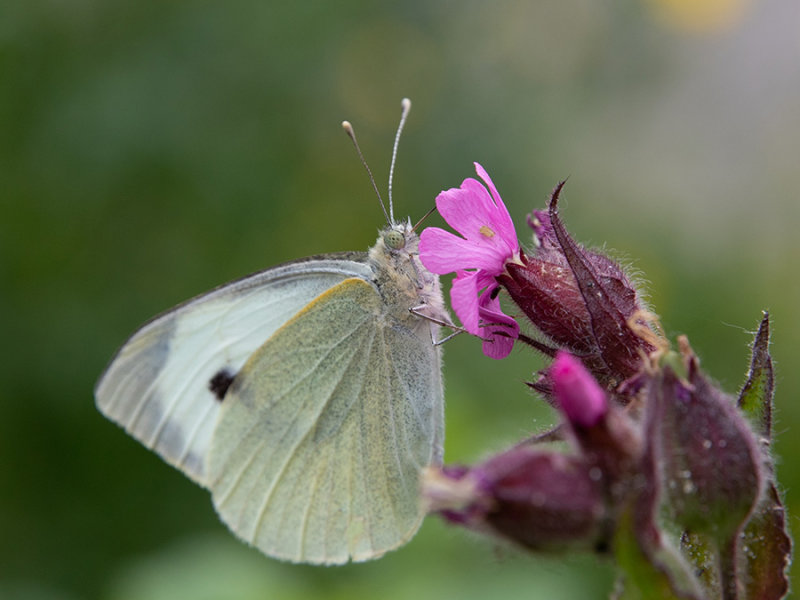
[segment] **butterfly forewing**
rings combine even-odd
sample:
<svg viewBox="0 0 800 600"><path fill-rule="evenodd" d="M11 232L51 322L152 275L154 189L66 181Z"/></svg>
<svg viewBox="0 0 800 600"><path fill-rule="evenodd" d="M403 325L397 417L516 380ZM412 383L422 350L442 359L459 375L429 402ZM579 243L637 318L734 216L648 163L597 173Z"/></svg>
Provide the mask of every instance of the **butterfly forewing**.
<svg viewBox="0 0 800 600"><path fill-rule="evenodd" d="M219 515L235 533L267 554L288 560L327 564L374 558L410 539L423 517L418 494L419 469L441 458L442 392L438 349L432 345L428 326L409 330L386 312L377 288L362 279L349 279L328 290L280 328L243 366L225 397L208 456L209 483Z"/></svg>
<svg viewBox="0 0 800 600"><path fill-rule="evenodd" d="M98 407L104 414L124 427L129 433L200 484L205 485L205 459L225 389L211 380L230 381L254 352L278 329L314 298L349 277L369 277L371 273L361 253L349 253L340 257L309 259L273 268L221 287L181 305L147 323L122 346L97 384L95 394Z"/></svg>

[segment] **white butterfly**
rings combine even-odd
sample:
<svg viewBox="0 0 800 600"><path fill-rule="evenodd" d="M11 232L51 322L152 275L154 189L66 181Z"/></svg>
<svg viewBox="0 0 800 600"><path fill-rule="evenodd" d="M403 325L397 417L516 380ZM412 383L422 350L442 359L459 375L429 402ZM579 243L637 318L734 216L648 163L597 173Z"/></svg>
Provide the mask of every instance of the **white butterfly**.
<svg viewBox="0 0 800 600"><path fill-rule="evenodd" d="M419 496L419 473L425 466L442 462L443 396L440 347L432 342L440 324L451 324L442 300L438 277L425 269L417 255L418 237L409 223L394 223L390 203L389 223L368 253L356 252L318 256L287 263L223 286L176 307L145 324L121 347L94 389L99 410L200 485L209 489L220 517L236 535L272 557L298 562L332 564L373 559L411 539L425 514ZM405 100L398 138L410 104Z"/></svg>

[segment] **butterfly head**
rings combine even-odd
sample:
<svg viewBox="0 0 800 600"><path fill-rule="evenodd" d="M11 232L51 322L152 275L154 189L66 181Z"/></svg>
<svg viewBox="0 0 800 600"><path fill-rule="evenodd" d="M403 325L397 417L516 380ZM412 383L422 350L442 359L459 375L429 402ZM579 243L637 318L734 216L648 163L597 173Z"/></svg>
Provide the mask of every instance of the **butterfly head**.
<svg viewBox="0 0 800 600"><path fill-rule="evenodd" d="M398 224L387 228L382 231L381 236L386 249L390 252L399 252L405 249L408 242L408 234L411 233L407 226L403 224Z"/></svg>

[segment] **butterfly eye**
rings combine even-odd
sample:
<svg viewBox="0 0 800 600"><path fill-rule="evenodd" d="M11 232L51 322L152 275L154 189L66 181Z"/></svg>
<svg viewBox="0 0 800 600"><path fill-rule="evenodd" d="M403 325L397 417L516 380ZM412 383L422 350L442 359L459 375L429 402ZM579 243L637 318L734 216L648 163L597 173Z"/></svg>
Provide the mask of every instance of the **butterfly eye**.
<svg viewBox="0 0 800 600"><path fill-rule="evenodd" d="M385 243L387 247L393 250L397 250L402 249L405 245L406 240L404 235L402 232L395 230L390 230L385 232L383 237Z"/></svg>

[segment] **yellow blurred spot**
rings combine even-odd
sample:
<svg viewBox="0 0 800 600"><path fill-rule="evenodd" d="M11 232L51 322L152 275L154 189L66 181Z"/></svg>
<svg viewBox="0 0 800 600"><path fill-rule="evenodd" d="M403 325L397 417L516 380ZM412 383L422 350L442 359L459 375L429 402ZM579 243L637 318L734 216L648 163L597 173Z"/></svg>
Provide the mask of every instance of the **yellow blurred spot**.
<svg viewBox="0 0 800 600"><path fill-rule="evenodd" d="M495 234L492 229L485 225L482 225L479 230L482 235L488 238L492 238Z"/></svg>
<svg viewBox="0 0 800 600"><path fill-rule="evenodd" d="M727 30L739 23L744 15L748 0L649 0L658 18L671 27L684 31L695 33L710 33Z"/></svg>

